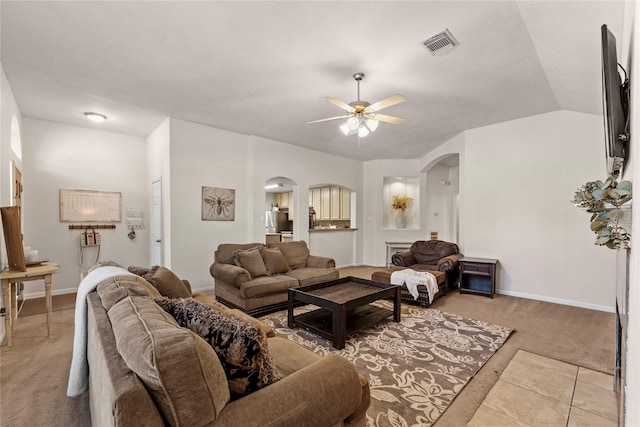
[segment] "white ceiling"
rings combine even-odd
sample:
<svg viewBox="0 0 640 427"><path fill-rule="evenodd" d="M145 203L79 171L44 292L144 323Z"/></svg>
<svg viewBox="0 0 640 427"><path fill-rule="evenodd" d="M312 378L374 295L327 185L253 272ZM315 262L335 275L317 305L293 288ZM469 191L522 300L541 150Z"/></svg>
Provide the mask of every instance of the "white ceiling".
<svg viewBox="0 0 640 427"><path fill-rule="evenodd" d="M2 64L23 116L142 136L146 136L168 116L245 134L251 134L359 160L417 158L464 130L560 109L601 115L600 26L605 23L617 37L619 54L621 47L624 1L336 1L236 1L40 2L0 1ZM405 95L406 102L386 109L383 113L408 119L401 127L382 123L376 132L358 142L356 136L345 137L338 129L339 121L308 125L307 121L340 115L342 110L324 100L329 95L350 102L356 100L356 84L351 75L359 70L367 74L361 85L361 98L372 103L395 94ZM458 47L439 56L431 56L419 42L447 28L460 43ZM92 125L81 114L86 111L98 111L110 117L103 125Z"/></svg>

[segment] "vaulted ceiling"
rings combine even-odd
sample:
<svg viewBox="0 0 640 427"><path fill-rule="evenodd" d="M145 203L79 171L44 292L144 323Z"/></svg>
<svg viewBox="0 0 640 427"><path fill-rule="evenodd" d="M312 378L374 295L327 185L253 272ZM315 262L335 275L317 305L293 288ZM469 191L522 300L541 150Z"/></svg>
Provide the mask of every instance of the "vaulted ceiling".
<svg viewBox="0 0 640 427"><path fill-rule="evenodd" d="M624 1L299 1L209 1L66 2L4 1L0 3L1 61L23 116L142 136L146 136L168 116L249 135L258 136L360 160L418 158L464 130L561 109L601 115L600 26L606 23L618 40L618 54L622 52ZM360 98L371 103L395 94L405 95L407 101L384 110L385 114L407 118L405 125L381 124L376 132L360 140L342 135L337 121L308 125L307 121L340 115L341 110L323 99L330 95L351 103L357 96L353 72L365 72ZM433 57L420 42L447 28L460 43L455 49ZM82 114L86 111L99 111L110 118L100 126L88 123Z"/></svg>

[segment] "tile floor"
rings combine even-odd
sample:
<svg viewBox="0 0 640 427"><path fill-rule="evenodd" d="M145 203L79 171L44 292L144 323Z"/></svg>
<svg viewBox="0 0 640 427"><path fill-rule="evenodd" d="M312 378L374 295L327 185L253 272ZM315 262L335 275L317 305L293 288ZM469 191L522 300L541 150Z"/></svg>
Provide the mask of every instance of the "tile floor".
<svg viewBox="0 0 640 427"><path fill-rule="evenodd" d="M605 427L618 425L617 404L616 396L613 390L613 376L520 350L519 350L502 374L468 424L469 427L504 426L546 426L581 427L592 426Z"/></svg>

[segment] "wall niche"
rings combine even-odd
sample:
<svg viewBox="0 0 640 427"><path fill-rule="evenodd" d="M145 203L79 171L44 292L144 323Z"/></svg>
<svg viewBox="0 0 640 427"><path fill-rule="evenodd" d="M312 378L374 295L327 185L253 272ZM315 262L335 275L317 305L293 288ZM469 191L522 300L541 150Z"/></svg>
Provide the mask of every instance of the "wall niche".
<svg viewBox="0 0 640 427"><path fill-rule="evenodd" d="M383 229L398 230L402 229L409 230L415 230L419 229L420 219L420 180L419 176L393 176L393 177L383 177ZM394 196L401 197L409 197L413 199L407 209L403 212L392 208ZM398 215L404 215L404 221L398 219Z"/></svg>

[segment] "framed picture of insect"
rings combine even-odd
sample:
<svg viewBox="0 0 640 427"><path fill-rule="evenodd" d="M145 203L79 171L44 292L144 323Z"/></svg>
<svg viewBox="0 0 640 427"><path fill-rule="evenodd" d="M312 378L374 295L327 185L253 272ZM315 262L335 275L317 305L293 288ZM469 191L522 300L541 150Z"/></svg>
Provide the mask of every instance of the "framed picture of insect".
<svg viewBox="0 0 640 427"><path fill-rule="evenodd" d="M235 221L235 190L223 188L202 186L202 220L207 221Z"/></svg>

